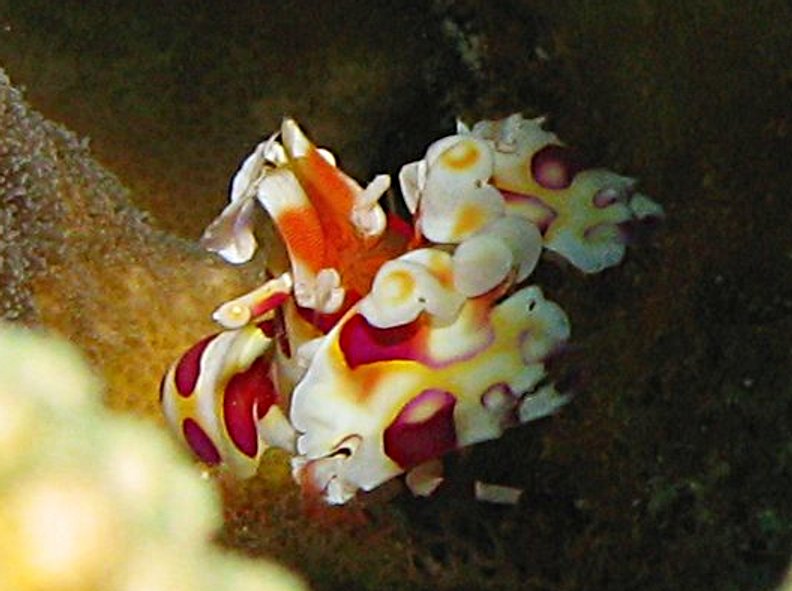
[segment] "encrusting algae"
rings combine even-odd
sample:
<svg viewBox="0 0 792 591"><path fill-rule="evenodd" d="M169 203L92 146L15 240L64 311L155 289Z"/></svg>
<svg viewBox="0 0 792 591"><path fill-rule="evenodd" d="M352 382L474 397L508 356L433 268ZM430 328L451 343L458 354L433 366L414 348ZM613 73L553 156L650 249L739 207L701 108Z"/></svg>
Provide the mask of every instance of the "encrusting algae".
<svg viewBox="0 0 792 591"><path fill-rule="evenodd" d="M200 319L206 316L216 300L244 289L245 281L239 274L226 269L188 241L177 239L150 226L145 216L131 205L121 183L92 159L86 142L30 109L4 73L0 72L0 278L0 310L2 318L30 325L41 324L63 334L80 347L108 381L107 401L112 407L138 410L155 416L156 396L147 395L156 391L161 371L155 360L172 356L202 332ZM195 296L200 291L207 300Z"/></svg>

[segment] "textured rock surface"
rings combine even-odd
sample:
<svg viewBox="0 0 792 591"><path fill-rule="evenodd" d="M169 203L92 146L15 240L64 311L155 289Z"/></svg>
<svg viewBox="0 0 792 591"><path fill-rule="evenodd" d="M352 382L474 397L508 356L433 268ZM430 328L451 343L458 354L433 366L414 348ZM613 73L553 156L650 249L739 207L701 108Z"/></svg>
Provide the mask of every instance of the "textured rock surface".
<svg viewBox="0 0 792 591"><path fill-rule="evenodd" d="M0 304L3 318L51 327L81 347L109 382L111 405L147 410L154 416L158 381L169 360L209 326L208 316L216 301L241 289L239 274L213 260L194 245L152 229L142 214L129 203L127 193L116 178L93 160L84 141L30 109L4 73L0 72L0 197L2 204L0 211Z"/></svg>

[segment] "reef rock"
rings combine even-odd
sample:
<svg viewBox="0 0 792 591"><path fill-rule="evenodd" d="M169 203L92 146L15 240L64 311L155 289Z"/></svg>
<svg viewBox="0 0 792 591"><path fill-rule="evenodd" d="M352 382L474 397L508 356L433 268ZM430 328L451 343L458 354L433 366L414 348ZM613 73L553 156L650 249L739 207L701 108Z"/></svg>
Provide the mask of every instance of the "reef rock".
<svg viewBox="0 0 792 591"><path fill-rule="evenodd" d="M171 236L154 228L149 219L131 205L122 183L92 158L87 142L32 110L0 69L0 317L28 325L43 325L60 333L79 346L108 382L108 404L155 414L158 380L168 361L207 328L209 313L216 302L244 290L245 275L218 263L194 243Z"/></svg>

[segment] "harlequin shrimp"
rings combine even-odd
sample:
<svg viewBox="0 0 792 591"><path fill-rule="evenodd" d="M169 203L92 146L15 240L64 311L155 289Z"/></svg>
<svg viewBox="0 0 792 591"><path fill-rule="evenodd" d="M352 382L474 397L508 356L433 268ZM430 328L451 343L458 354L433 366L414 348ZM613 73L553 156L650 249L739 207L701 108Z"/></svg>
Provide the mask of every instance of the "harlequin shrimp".
<svg viewBox="0 0 792 591"><path fill-rule="evenodd" d="M271 218L285 255L267 261L268 282L218 307L213 316L222 329L193 346L169 369L162 382L161 401L168 424L203 463L224 465L243 478L255 473L261 454L272 445L291 453L294 479L306 490L338 505L403 473L414 494L430 495L442 481L442 456L465 446L500 437L504 430L554 413L569 400L550 381L545 362L570 338L570 326L565 312L528 281L544 249L553 251L587 274L618 264L625 254L624 226L663 213L658 205L634 191L634 181L605 170L583 168L555 135L542 129L542 120L513 115L505 119L458 126L457 133L433 143L421 160L403 166L398 178L411 221L387 214L378 203L391 184L388 175L378 175L364 188L338 168L333 154L314 145L291 118L283 121L280 131L258 145L233 178L229 204L203 235L203 245L233 264L248 262L257 249L252 218L257 202Z"/></svg>

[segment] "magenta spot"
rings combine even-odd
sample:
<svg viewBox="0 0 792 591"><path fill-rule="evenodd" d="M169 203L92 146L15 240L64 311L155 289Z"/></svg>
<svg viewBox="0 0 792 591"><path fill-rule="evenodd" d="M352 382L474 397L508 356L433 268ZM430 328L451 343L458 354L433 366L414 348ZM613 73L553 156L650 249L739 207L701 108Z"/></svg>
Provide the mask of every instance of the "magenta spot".
<svg viewBox="0 0 792 591"><path fill-rule="evenodd" d="M192 393L194 389L200 373L200 364L202 355L209 343L218 335L214 334L206 337L197 343L183 355L176 366L174 379L177 391L182 397L189 397Z"/></svg>
<svg viewBox="0 0 792 591"><path fill-rule="evenodd" d="M277 327L274 319L268 319L263 321L262 321L257 324L258 328L269 338L274 338L276 334Z"/></svg>
<svg viewBox="0 0 792 591"><path fill-rule="evenodd" d="M339 343L349 368L354 369L358 366L382 361L403 360L425 361L421 351L426 347L419 321L415 321L408 324L385 329L374 327L360 314L355 314L343 325L339 338Z"/></svg>
<svg viewBox="0 0 792 591"><path fill-rule="evenodd" d="M183 420L182 430L185 441L200 460L209 465L215 465L221 462L221 457L216 447L209 437L196 421L190 418Z"/></svg>
<svg viewBox="0 0 792 591"><path fill-rule="evenodd" d="M404 405L396 418L385 430L383 436L384 450L387 456L403 468L408 468L438 457L456 448L457 442L453 412L457 399L449 392L438 389L427 389Z"/></svg>
<svg viewBox="0 0 792 591"><path fill-rule="evenodd" d="M247 370L235 374L229 381L224 390L223 407L225 426L230 438L239 450L250 457L255 457L258 451L258 436L256 428L256 420L264 417L271 407L277 401L277 393L270 377L270 362L264 355L255 360Z"/></svg>
<svg viewBox="0 0 792 591"><path fill-rule="evenodd" d="M536 182L544 188L552 190L561 190L570 186L575 176L583 167L574 151L564 146L549 144L535 153L531 160L531 173Z"/></svg>

